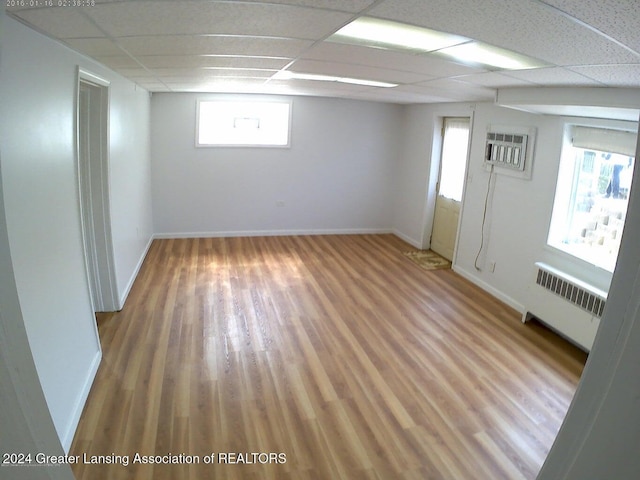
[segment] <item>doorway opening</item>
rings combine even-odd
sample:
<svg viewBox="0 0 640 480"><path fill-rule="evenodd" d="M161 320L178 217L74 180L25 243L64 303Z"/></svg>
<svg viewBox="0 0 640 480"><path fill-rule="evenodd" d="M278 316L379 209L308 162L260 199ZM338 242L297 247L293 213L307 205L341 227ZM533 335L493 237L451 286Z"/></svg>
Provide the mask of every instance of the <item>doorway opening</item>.
<svg viewBox="0 0 640 480"><path fill-rule="evenodd" d="M447 117L443 119L441 155L433 224L431 234L430 249L447 259L453 261L457 236L460 212L465 181L470 129L470 118Z"/></svg>
<svg viewBox="0 0 640 480"><path fill-rule="evenodd" d="M109 82L79 68L77 91L77 161L81 223L86 267L90 292L95 313L119 310L111 229L109 190L109 158L108 154L109 138Z"/></svg>

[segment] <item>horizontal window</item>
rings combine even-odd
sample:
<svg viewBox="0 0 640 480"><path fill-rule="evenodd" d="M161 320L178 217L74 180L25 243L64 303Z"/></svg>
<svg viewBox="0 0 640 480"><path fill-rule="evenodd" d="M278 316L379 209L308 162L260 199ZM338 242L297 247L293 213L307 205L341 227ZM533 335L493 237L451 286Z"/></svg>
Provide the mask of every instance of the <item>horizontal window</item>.
<svg viewBox="0 0 640 480"><path fill-rule="evenodd" d="M628 199L635 161L636 132L632 132L577 126L571 126L562 153L548 240L548 244L591 264L612 272L616 263L627 211Z"/></svg>
<svg viewBox="0 0 640 480"><path fill-rule="evenodd" d="M290 139L291 102L243 101L207 101L201 99L198 103L197 120L196 145L200 147L219 146L285 147L289 147Z"/></svg>

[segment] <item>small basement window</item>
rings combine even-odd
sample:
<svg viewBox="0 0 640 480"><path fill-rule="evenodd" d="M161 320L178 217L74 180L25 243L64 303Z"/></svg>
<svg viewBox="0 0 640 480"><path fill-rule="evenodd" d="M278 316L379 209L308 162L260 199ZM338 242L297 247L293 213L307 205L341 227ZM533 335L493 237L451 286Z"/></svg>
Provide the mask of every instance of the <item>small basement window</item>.
<svg viewBox="0 0 640 480"><path fill-rule="evenodd" d="M196 143L196 147L228 146L239 147L290 147L290 130L291 102L273 101L240 101L198 100Z"/></svg>

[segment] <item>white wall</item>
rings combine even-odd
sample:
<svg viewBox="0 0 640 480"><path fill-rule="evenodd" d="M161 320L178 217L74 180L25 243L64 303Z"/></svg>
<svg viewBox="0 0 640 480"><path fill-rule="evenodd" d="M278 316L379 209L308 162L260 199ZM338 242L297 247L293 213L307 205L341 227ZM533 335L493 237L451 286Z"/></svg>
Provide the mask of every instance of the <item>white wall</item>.
<svg viewBox="0 0 640 480"><path fill-rule="evenodd" d="M640 232L640 169L636 168L629 203L629 208L618 261L600 328L577 391L560 431L538 477L541 480L563 480L606 479L634 480L640 478L640 456L637 449L640 444L640 409L637 402L640 397L640 377L637 372L640 360ZM636 159L640 154L640 143L636 148Z"/></svg>
<svg viewBox="0 0 640 480"><path fill-rule="evenodd" d="M393 217L393 232L417 248L429 248L429 239L432 228L436 194L436 184L438 180L441 148L441 130L444 117L473 117L474 106L470 104L436 104L432 105L408 105L403 107L403 127L401 137L401 155L396 165L396 178Z"/></svg>
<svg viewBox="0 0 640 480"><path fill-rule="evenodd" d="M460 228L456 270L474 280L519 310L524 311L527 305L528 289L534 274L534 262L543 261L603 290L608 290L612 274L547 246L546 244L558 174L558 168L565 124L576 122L602 126L621 126L620 122L605 120L587 120L574 118L531 114L486 104L479 104L476 109L467 184ZM483 249L476 262L481 243L482 222L485 199L488 191L489 173L483 165L484 140L489 125L536 127L532 177L528 180L504 175L496 167L490 190ZM495 272L491 272L487 265L495 261Z"/></svg>
<svg viewBox="0 0 640 480"><path fill-rule="evenodd" d="M151 186L150 135L150 94L113 74L108 74L112 81L110 117L110 188L112 236L115 259L116 279L121 308L124 303L152 239L153 229Z"/></svg>
<svg viewBox="0 0 640 480"><path fill-rule="evenodd" d="M621 126L620 122L531 114L484 103L474 106L458 104L446 105L416 105L404 107L402 153L397 173L394 212L394 232L414 245L427 247L431 226L439 159L438 137L442 117L473 113L472 133L467 176L454 269L523 313L526 309L529 286L534 274L534 261L544 261L601 289L608 290L612 274L545 246L555 191L564 127L565 123L577 122L605 126ZM517 126L536 129L532 177L528 181L497 173L496 169L489 188L489 173L483 165L486 132L490 125ZM489 189L489 197L482 249L476 263L482 240L482 223L485 201ZM488 267L493 261L496 265L493 273Z"/></svg>
<svg viewBox="0 0 640 480"><path fill-rule="evenodd" d="M560 118L525 113L480 103L476 108L471 144L467 183L461 219L456 264L456 269L491 291L519 310L523 310L526 302L526 292L534 271L534 263L545 244L553 201L562 142L563 124ZM537 128L531 180L502 175L497 167L489 187L489 173L483 165L486 135L489 125L532 127ZM478 255L482 242L482 224L487 193L489 198L484 230L484 241L482 252ZM495 272L490 272L489 262L495 262Z"/></svg>
<svg viewBox="0 0 640 480"><path fill-rule="evenodd" d="M101 354L89 292L82 250L74 135L76 71L78 65L111 81L111 210L119 296L124 297L129 283L152 235L149 171L149 99L147 93L108 70L5 16L2 27L2 52L0 76L2 109L0 120L1 156L7 228L15 279L26 330L38 375L56 430L65 448L69 447Z"/></svg>
<svg viewBox="0 0 640 480"><path fill-rule="evenodd" d="M7 233L2 182L2 171L0 162L0 386L0 454L13 453L43 452L52 455L60 455L64 453L46 404L29 345L18 298ZM23 480L54 479L72 479L73 475L68 464L55 467L45 466L37 468L0 467L3 479Z"/></svg>
<svg viewBox="0 0 640 480"><path fill-rule="evenodd" d="M391 231L394 176L396 162L399 158L399 145L402 111L401 106L369 102L307 97L293 97L291 148L195 148L196 99L220 97L190 94L154 94L152 99L152 167L154 218L155 232L161 236L237 235L340 232L345 233ZM283 208L275 204L284 201Z"/></svg>

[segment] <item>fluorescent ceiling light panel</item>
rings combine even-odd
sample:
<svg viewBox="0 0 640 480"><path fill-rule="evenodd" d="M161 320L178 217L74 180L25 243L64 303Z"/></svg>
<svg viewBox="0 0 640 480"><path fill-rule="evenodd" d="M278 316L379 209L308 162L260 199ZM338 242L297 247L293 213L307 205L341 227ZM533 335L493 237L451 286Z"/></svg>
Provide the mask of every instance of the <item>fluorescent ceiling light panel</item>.
<svg viewBox="0 0 640 480"><path fill-rule="evenodd" d="M429 52L471 41L469 38L396 22L366 17L361 17L350 23L331 36L328 40L334 42L369 46L373 47L423 52Z"/></svg>
<svg viewBox="0 0 640 480"><path fill-rule="evenodd" d="M546 63L540 61L508 50L477 42L470 42L468 43L454 46L440 50L438 53L444 55L462 63L496 68L506 70L517 70L537 68L548 66Z"/></svg>
<svg viewBox="0 0 640 480"><path fill-rule="evenodd" d="M274 79L283 80L303 80L318 81L335 82L375 87L390 88L398 86L398 84L370 80L345 77L340 77L328 75L313 74L288 71L282 71L273 76Z"/></svg>
<svg viewBox="0 0 640 480"><path fill-rule="evenodd" d="M368 17L361 17L350 23L328 38L332 42L387 49L396 51L418 53L430 53L445 56L456 62L479 67L486 67L490 69L517 70L546 67L550 65L538 60L504 49L479 42L469 38L396 22Z"/></svg>

